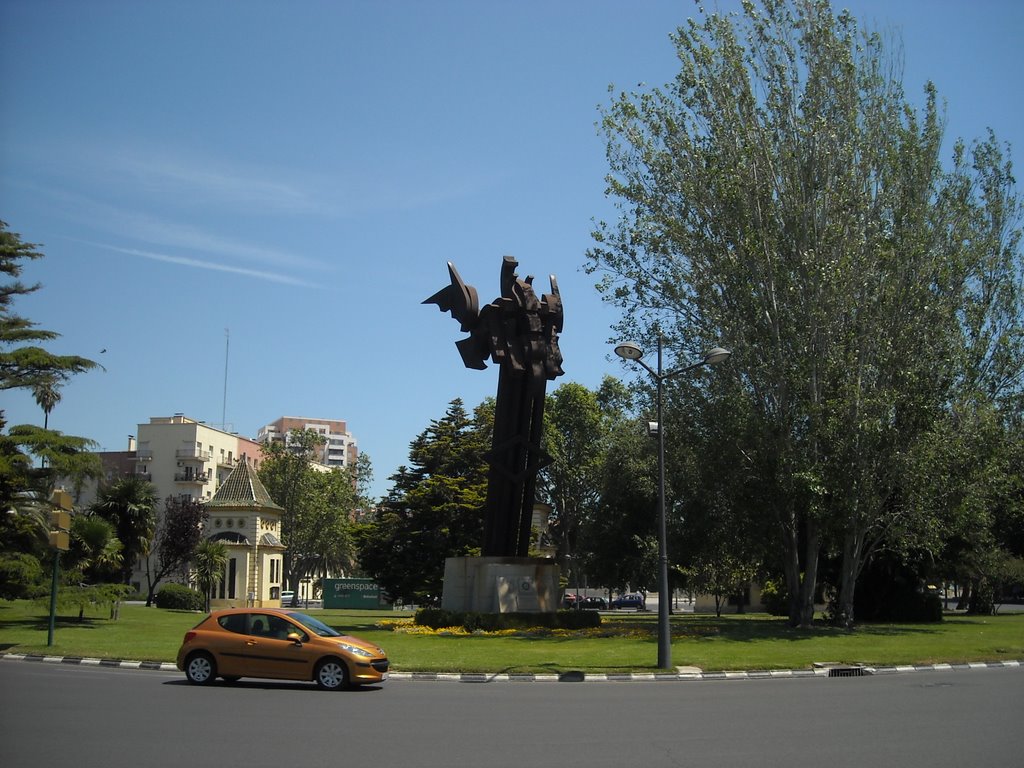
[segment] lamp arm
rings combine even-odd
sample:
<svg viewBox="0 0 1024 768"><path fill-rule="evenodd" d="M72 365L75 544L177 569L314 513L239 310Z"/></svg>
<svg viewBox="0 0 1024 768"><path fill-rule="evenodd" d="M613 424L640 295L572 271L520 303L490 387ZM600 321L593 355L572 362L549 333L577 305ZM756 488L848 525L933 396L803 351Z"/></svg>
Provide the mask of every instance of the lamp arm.
<svg viewBox="0 0 1024 768"><path fill-rule="evenodd" d="M649 365L642 359L633 360L645 369L657 380L662 380L665 376L659 375L658 371L653 368Z"/></svg>
<svg viewBox="0 0 1024 768"><path fill-rule="evenodd" d="M701 360L679 369L674 370L663 374L661 378L664 380L678 376L705 365L705 361Z"/></svg>

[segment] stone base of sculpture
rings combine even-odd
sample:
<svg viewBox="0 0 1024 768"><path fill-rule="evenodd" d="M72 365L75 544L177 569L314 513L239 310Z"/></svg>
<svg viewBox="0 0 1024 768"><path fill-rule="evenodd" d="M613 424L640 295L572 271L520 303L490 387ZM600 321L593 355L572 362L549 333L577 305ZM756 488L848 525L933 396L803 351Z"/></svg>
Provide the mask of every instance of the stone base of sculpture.
<svg viewBox="0 0 1024 768"><path fill-rule="evenodd" d="M553 559L543 558L502 557L458 557L446 559L442 600L442 609L454 611L489 613L520 613L555 612L558 607L559 568Z"/></svg>

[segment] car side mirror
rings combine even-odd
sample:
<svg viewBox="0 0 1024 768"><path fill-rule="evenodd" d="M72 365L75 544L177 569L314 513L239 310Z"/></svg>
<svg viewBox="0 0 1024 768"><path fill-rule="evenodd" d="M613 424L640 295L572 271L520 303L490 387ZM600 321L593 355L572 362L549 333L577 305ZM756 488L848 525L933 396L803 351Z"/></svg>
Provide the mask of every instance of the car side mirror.
<svg viewBox="0 0 1024 768"><path fill-rule="evenodd" d="M302 639L301 635L295 632L287 634L287 639L297 645L302 645Z"/></svg>

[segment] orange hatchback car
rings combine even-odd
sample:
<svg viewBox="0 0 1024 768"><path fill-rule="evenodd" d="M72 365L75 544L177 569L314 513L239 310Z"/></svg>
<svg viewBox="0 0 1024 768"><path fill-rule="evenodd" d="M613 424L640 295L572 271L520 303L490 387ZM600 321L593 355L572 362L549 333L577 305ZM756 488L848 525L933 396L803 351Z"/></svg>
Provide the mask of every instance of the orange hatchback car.
<svg viewBox="0 0 1024 768"><path fill-rule="evenodd" d="M343 635L314 617L288 609L247 608L214 611L186 633L177 657L177 667L184 672L189 682L196 684L209 684L219 677L231 683L245 677L315 681L321 689L334 690L386 680L389 662L383 649L356 637Z"/></svg>

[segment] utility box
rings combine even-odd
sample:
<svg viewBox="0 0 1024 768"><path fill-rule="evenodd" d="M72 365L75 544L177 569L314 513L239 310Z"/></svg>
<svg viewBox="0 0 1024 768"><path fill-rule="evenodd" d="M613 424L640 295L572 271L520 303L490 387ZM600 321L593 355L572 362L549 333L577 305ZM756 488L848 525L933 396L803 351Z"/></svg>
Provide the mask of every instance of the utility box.
<svg viewBox="0 0 1024 768"><path fill-rule="evenodd" d="M378 584L370 579L346 578L348 579L324 579L323 584L323 609L363 609L370 610L383 609L389 607L382 602L381 590Z"/></svg>

